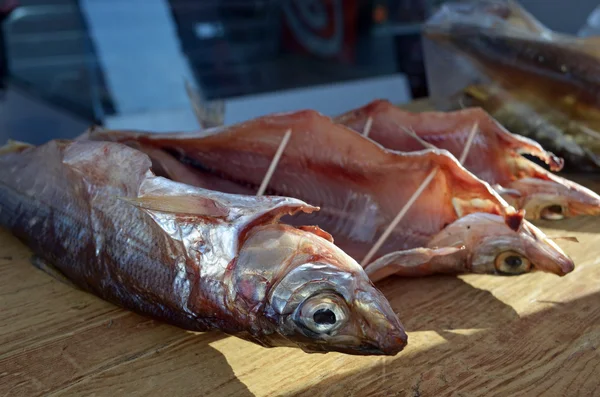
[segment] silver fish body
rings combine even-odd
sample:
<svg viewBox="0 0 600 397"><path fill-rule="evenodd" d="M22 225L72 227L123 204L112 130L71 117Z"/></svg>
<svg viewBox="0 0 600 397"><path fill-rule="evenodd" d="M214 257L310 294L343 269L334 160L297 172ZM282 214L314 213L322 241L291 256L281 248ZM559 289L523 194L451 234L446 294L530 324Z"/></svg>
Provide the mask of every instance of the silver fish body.
<svg viewBox="0 0 600 397"><path fill-rule="evenodd" d="M39 147L22 148L0 155L0 165L5 171L0 176L0 223L28 245L39 258L56 269L77 286L108 301L141 314L193 331L220 330L268 347L295 346L309 352L337 351L352 354L397 354L405 345L408 337L386 300L370 281L361 267L331 242L316 233L278 223L279 217L301 211L311 212L318 209L299 200L283 197L259 197L225 194L170 181L152 174L148 156L124 145L105 142L81 142L53 141Z"/></svg>

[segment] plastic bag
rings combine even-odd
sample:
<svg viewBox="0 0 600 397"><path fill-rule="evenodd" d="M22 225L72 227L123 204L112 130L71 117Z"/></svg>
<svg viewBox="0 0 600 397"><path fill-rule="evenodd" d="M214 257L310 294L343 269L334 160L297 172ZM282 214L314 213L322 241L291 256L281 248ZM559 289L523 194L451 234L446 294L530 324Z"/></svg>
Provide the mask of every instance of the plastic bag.
<svg viewBox="0 0 600 397"><path fill-rule="evenodd" d="M424 29L424 52L430 95L435 107L444 110L475 106L482 107L512 132L530 137L565 159L565 169L595 172L600 172L600 37L581 38L550 31L514 1L506 0L474 1L445 3L426 23Z"/></svg>
<svg viewBox="0 0 600 397"><path fill-rule="evenodd" d="M590 14L587 19L585 24L579 31L577 35L581 37L600 36L600 4Z"/></svg>

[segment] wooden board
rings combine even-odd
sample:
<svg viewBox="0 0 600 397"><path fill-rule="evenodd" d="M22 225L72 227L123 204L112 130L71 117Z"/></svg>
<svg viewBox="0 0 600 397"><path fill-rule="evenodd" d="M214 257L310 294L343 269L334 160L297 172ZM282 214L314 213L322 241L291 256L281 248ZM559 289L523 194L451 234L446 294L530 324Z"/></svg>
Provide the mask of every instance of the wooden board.
<svg viewBox="0 0 600 397"><path fill-rule="evenodd" d="M409 347L395 357L358 357L334 353L309 355L292 348L267 349L217 332L194 334L132 314L54 280L30 265L30 251L6 231L0 231L0 395L13 396L138 396L367 396L508 396L527 395L562 396L592 396L600 393L600 219L587 217L558 222L537 222L549 236L575 236L581 241L559 243L576 262L576 271L562 278L548 274L531 274L515 277L472 275L409 279L392 278L378 284L409 331ZM593 180L589 177L573 177L579 182L600 192L600 175Z"/></svg>

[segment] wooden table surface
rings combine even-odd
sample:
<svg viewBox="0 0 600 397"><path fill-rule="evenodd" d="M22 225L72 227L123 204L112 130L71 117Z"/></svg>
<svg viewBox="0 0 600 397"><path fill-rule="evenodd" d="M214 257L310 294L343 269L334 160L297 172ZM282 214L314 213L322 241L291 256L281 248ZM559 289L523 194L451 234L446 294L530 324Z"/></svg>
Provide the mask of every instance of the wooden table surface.
<svg viewBox="0 0 600 397"><path fill-rule="evenodd" d="M537 222L549 236L576 236L581 242L560 242L561 247L576 261L576 270L563 278L541 273L510 277L478 275L444 276L415 279L391 278L378 284L409 332L409 346L395 357L359 357L334 353L310 355L291 348L267 349L217 332L194 334L127 312L86 293L70 288L33 267L30 262L30 251L5 230L0 230L0 396L75 396L84 395L107 396L311 396L507 396L600 396L600 218L587 217L557 222ZM580 182L600 192L600 175L594 179L576 178Z"/></svg>

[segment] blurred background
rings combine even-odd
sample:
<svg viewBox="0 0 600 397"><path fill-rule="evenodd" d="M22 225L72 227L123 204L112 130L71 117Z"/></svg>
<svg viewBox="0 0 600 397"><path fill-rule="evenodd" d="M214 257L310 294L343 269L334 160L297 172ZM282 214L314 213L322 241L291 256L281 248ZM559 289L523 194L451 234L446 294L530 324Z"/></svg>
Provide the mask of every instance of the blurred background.
<svg viewBox="0 0 600 397"><path fill-rule="evenodd" d="M226 124L273 112L312 108L333 116L378 98L385 98L401 104L428 94L422 57L420 35L421 24L444 1L428 0L0 0L0 144L10 138L37 144L56 138L74 138L94 123L112 128L143 129L157 131L187 131L199 129L185 87L186 80L207 103L224 102ZM521 4L549 28L575 35L598 4L598 0L520 0Z"/></svg>

